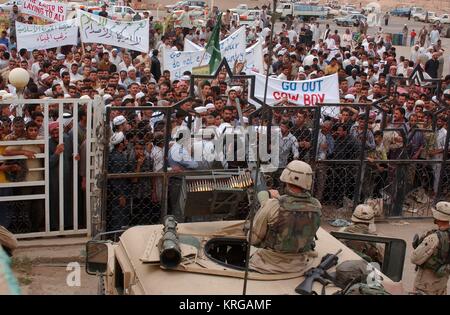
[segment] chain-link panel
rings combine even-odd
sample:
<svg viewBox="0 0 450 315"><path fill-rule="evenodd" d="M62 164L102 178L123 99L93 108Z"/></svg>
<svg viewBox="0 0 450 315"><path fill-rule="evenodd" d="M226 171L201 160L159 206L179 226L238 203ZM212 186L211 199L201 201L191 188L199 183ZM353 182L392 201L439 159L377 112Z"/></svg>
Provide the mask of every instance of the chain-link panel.
<svg viewBox="0 0 450 315"><path fill-rule="evenodd" d="M165 134L166 120L163 111L152 111L150 106L148 111L129 108L117 110L114 108L110 111L111 131L106 165L107 169L106 206L104 217L104 223L107 231L117 230L130 226L160 223L162 206L167 190L163 191L164 181L162 176L154 176L164 168L164 154L167 143ZM142 115L152 117L152 119L145 119Z"/></svg>

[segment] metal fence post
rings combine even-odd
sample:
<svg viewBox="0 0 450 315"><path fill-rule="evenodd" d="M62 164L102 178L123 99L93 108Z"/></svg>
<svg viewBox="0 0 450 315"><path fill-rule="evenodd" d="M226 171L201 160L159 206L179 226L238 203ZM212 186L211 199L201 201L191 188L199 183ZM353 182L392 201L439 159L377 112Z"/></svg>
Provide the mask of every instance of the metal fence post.
<svg viewBox="0 0 450 315"><path fill-rule="evenodd" d="M366 165L365 161L364 161L366 145L368 128L370 108L369 104L365 109L365 124L362 138L361 143L359 161L359 167L358 171L355 185L355 189L353 199L355 208L357 204L359 204L361 196L361 186L363 182L364 178L365 165Z"/></svg>
<svg viewBox="0 0 450 315"><path fill-rule="evenodd" d="M106 109L105 120L105 134L104 141L103 146L104 144L103 161L103 168L101 184L101 194L102 198L101 207L101 211L99 221L99 232L106 232L106 222L107 200L107 191L108 179L107 175L108 169L109 149L109 145L111 136L111 130L110 121L111 107L108 106Z"/></svg>
<svg viewBox="0 0 450 315"><path fill-rule="evenodd" d="M311 153L309 159L310 157L310 162L315 165L317 161L318 140L319 135L320 131L320 121L321 111L320 107L316 107L314 111L313 122L313 128L311 138L312 142L313 140Z"/></svg>
<svg viewBox="0 0 450 315"><path fill-rule="evenodd" d="M442 161L441 162L441 167L439 177L439 181L438 190L436 196L436 201L439 201L442 193L443 182L444 180L444 175L447 162L449 149L450 139L450 130L448 130L450 127L450 115L447 115L447 130L444 148Z"/></svg>
<svg viewBox="0 0 450 315"><path fill-rule="evenodd" d="M169 184L168 167L169 141L171 137L171 124L172 108L169 108L167 111L166 125L165 132L164 158L163 170L164 174L163 180L162 195L161 215L160 218L161 220L167 215L169 202L168 199L168 188Z"/></svg>

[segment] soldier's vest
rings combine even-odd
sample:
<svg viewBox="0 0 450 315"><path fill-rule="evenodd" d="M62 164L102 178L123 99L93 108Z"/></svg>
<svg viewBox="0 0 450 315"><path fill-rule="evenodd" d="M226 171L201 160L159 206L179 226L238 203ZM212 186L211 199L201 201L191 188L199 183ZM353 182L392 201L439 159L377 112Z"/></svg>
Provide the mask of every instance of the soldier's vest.
<svg viewBox="0 0 450 315"><path fill-rule="evenodd" d="M449 273L450 271L450 229L448 229L443 231L439 230L433 230L429 232L425 235L419 240L419 245L423 241L425 237L433 233L437 234L439 241L438 249L436 254L434 254L423 264L420 267L433 270L437 276L441 277Z"/></svg>
<svg viewBox="0 0 450 315"><path fill-rule="evenodd" d="M262 247L269 248L279 252L292 253L299 253L311 250L315 235L320 225L321 206L319 201L311 196L309 193L303 193L296 196L283 195L277 198L280 206L279 212L275 223L270 225Z"/></svg>

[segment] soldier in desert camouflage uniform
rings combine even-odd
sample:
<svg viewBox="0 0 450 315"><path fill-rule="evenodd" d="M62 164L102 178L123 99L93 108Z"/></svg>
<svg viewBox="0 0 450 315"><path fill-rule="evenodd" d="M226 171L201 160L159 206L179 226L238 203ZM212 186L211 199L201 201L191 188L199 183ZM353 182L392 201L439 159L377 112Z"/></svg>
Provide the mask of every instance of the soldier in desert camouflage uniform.
<svg viewBox="0 0 450 315"><path fill-rule="evenodd" d="M352 215L351 221L352 219L353 224L340 230L342 232L358 234L375 234L369 231L369 225L374 222L375 215L373 210L370 206L363 204L359 204L355 209ZM349 240L344 242L345 244L368 262L376 262L382 265L383 258L382 251L374 244L369 242Z"/></svg>
<svg viewBox="0 0 450 315"><path fill-rule="evenodd" d="M423 292L430 295L446 295L447 291L447 284L450 274L450 202L441 201L436 204L436 208L432 210L434 219L434 223L438 226L438 229L434 229L427 232L421 237L414 241L413 246L415 248L411 256L411 262L419 267L414 283L414 290Z"/></svg>
<svg viewBox="0 0 450 315"><path fill-rule="evenodd" d="M280 176L280 180L286 184L285 190L286 194L280 196L277 191L260 192L258 196L261 206L255 216L252 237L252 245L259 247L252 255L249 263L252 270L265 273L300 272L306 268L314 255L313 248L314 237L320 225L321 205L319 201L311 196L309 192L311 190L313 173L311 168L307 163L296 160L289 163Z"/></svg>

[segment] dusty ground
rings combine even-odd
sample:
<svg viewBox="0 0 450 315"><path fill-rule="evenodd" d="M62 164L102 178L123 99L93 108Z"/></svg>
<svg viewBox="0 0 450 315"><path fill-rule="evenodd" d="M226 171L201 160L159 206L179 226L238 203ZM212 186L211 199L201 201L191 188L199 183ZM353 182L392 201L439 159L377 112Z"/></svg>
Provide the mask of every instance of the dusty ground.
<svg viewBox="0 0 450 315"><path fill-rule="evenodd" d="M97 280L95 276L86 275L84 263L86 238L80 237L78 238L72 238L38 239L27 241L20 241L18 250L14 253L13 268L21 286L23 294L30 295L65 294L69 295L78 294L96 294L97 290ZM68 285L67 279L69 284L73 283L72 273L78 265L80 278L79 286L75 283L73 285Z"/></svg>
<svg viewBox="0 0 450 315"><path fill-rule="evenodd" d="M96 294L97 290L97 280L95 276L87 275L84 270L84 246L85 238L74 239L69 239L69 246L61 246L64 242L60 240L57 242L50 240L45 241L48 246L36 247L30 247L20 248L17 252L14 261L14 270L21 284L23 294L45 295L49 294L53 295L68 294ZM415 274L414 267L409 261L410 253L412 249L410 244L414 234L427 230L433 226L431 219L420 219L422 220L394 221L377 223L377 234L404 239L408 244L404 266L403 278L402 282L406 290L411 290L413 283ZM80 272L81 276L80 286L71 287L67 285L66 281L72 270L66 270L68 262L79 262L81 268ZM324 222L323 227L329 231L337 229ZM27 246L36 241L36 240L28 242Z"/></svg>

